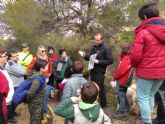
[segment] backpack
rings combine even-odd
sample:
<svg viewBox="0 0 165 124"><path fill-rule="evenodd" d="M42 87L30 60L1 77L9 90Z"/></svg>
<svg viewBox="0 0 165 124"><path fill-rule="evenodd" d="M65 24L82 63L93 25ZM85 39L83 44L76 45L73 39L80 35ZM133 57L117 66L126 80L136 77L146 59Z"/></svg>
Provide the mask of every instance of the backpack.
<svg viewBox="0 0 165 124"><path fill-rule="evenodd" d="M127 80L125 84L124 83L124 87L129 87L131 85L133 77L134 71L136 69L132 68Z"/></svg>
<svg viewBox="0 0 165 124"><path fill-rule="evenodd" d="M43 76L34 76L30 78L28 78L25 80L19 85L15 91L13 98L13 101L15 105L17 105L25 101L26 99L27 94L31 87L33 80L38 79L40 81L40 85L35 94L37 94L41 92L45 84L45 77Z"/></svg>

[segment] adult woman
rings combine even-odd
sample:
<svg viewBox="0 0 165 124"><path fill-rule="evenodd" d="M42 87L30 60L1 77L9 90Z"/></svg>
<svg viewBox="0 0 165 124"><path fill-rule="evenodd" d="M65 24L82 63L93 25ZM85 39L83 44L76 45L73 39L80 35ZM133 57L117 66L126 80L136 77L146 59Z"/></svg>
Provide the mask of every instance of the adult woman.
<svg viewBox="0 0 165 124"><path fill-rule="evenodd" d="M52 66L51 62L48 57L46 53L46 50L44 46L42 45L38 47L37 53L35 57L33 59L29 65L27 69L27 73L29 74L32 73L33 67L37 60L40 59L44 60L48 62L48 69L45 73L44 71L43 74L46 78L47 76L47 80L48 79L52 72Z"/></svg>
<svg viewBox="0 0 165 124"><path fill-rule="evenodd" d="M142 119L145 124L151 124L151 112L153 111L154 101L154 96L156 92L157 92L163 81L165 77L165 44L164 46L165 40L165 34L164 36L165 28L165 21L160 18L159 15L159 11L158 7L155 3L151 2L146 4L141 7L138 14L140 18L142 21L140 25L136 28L135 33L135 37L131 52L131 64L136 68L137 80L137 87L136 91L137 93L137 97L140 109Z"/></svg>
<svg viewBox="0 0 165 124"><path fill-rule="evenodd" d="M65 49L60 49L59 51L60 59L53 63L54 67L53 66L54 72L54 73L56 84L57 89L58 87L58 83L61 83L64 78L66 68L70 65L72 65L72 62L69 56L68 57Z"/></svg>

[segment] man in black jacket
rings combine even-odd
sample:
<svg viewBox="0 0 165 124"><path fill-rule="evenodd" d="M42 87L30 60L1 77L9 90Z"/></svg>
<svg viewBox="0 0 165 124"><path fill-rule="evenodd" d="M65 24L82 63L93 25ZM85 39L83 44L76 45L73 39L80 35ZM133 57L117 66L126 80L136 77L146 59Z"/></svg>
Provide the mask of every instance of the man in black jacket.
<svg viewBox="0 0 165 124"><path fill-rule="evenodd" d="M100 89L99 96L100 100L100 104L102 108L106 107L106 97L104 89L104 83L106 68L109 65L113 63L113 57L111 51L108 47L104 45L103 38L101 33L97 33L94 38L95 45L93 46L91 51L90 54L86 54L85 52L80 51L79 53L83 56L85 60L89 61L89 65L88 68L90 71L90 75L91 81L93 81L97 83Z"/></svg>

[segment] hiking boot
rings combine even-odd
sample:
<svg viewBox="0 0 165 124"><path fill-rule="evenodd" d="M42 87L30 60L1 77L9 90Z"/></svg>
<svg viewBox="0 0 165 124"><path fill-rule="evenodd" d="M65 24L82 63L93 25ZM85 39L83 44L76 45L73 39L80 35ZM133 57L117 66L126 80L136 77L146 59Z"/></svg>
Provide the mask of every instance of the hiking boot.
<svg viewBox="0 0 165 124"><path fill-rule="evenodd" d="M124 113L119 112L118 114L114 114L113 117L115 119L126 121L127 119L127 115Z"/></svg>

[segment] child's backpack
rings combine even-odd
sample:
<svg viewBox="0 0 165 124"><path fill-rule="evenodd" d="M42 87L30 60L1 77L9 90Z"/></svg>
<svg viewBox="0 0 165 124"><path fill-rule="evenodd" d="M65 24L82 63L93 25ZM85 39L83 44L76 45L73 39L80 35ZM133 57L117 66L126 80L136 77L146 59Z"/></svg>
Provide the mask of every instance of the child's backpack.
<svg viewBox="0 0 165 124"><path fill-rule="evenodd" d="M35 94L37 94L41 92L45 84L45 77L43 76L34 76L30 78L28 78L21 83L17 88L14 94L13 99L14 104L16 104L16 105L21 103L25 101L26 97L28 92L31 87L32 83L33 80L38 79L40 81L40 85Z"/></svg>

